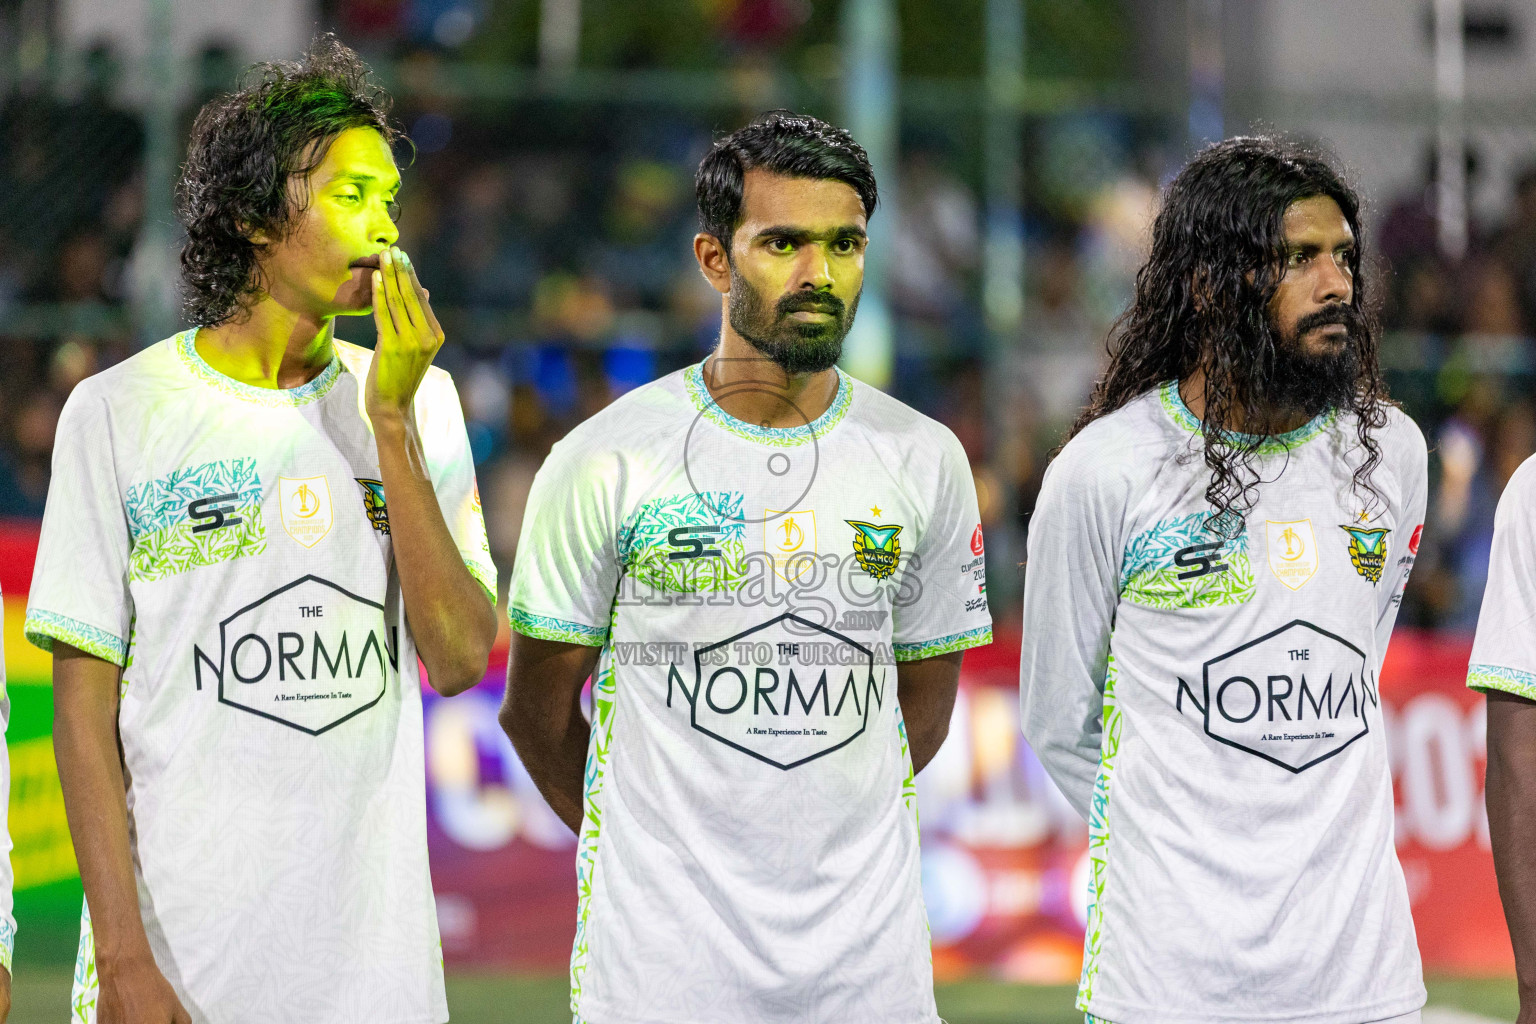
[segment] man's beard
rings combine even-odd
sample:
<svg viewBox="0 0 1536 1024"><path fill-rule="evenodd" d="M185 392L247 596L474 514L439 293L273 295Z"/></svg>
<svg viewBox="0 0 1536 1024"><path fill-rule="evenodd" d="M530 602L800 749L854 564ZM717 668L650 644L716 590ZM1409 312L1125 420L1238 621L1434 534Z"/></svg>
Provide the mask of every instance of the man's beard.
<svg viewBox="0 0 1536 1024"><path fill-rule="evenodd" d="M1289 333L1277 333L1274 358L1269 373L1258 384L1261 399L1274 410L1300 410L1310 419L1327 410L1350 406L1355 394L1359 370L1359 346L1364 324L1359 312L1346 304L1334 304L1301 317ZM1309 353L1303 347L1302 338L1313 329L1332 324L1344 325L1347 333L1343 344L1335 351L1319 354Z"/></svg>
<svg viewBox="0 0 1536 1024"><path fill-rule="evenodd" d="M826 291L799 291L784 295L772 306L731 266L732 283L728 306L729 321L733 330L788 374L804 374L824 371L835 365L841 354L842 343L852 325L858 307L859 295L850 304ZM789 318L796 311L813 311L831 314L831 319L824 322L800 322Z"/></svg>

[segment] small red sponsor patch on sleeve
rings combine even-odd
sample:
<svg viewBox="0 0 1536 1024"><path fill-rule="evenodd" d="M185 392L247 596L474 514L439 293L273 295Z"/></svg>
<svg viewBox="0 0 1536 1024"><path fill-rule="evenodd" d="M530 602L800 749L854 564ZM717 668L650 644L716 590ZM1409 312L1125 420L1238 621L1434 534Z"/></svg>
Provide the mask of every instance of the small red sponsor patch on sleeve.
<svg viewBox="0 0 1536 1024"><path fill-rule="evenodd" d="M1418 551L1420 543L1423 527L1422 523L1416 527L1409 540L1408 549L1411 555L1416 555Z"/></svg>
<svg viewBox="0 0 1536 1024"><path fill-rule="evenodd" d="M971 549L975 555L980 556L984 551L982 526L978 524L973 533L970 543Z"/></svg>

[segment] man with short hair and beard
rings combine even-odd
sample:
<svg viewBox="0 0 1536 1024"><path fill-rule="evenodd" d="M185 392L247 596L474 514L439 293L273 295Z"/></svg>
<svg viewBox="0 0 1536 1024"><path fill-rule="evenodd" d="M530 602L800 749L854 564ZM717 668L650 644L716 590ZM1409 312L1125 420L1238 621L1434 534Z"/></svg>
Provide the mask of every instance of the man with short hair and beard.
<svg viewBox="0 0 1536 1024"><path fill-rule="evenodd" d="M1131 307L1111 335L1109 367L1047 476L1030 526L1020 696L1023 730L1044 766L1090 827L1087 929L1078 1005L1091 1019L1128 1024L1265 1021L1341 1024L1417 1020L1425 995L1406 887L1393 847L1393 800L1377 678L1418 543L1426 496L1426 447L1419 429L1387 399L1362 283L1357 195L1321 157L1284 141L1243 137L1208 147L1169 186Z"/></svg>
<svg viewBox="0 0 1536 1024"><path fill-rule="evenodd" d="M704 277L722 296L721 341L708 359L626 395L556 444L534 481L508 599L513 634L502 723L548 803L578 835L579 916L571 963L572 1011L589 1024L731 1022L746 1024L933 1024L937 1021L919 867L914 778L945 738L964 649L990 641L976 495L964 453L950 431L834 368L861 294L867 223L878 194L867 156L846 132L809 117L776 111L714 144L696 177L701 227L693 248ZM582 683L593 677L591 727L581 712Z"/></svg>

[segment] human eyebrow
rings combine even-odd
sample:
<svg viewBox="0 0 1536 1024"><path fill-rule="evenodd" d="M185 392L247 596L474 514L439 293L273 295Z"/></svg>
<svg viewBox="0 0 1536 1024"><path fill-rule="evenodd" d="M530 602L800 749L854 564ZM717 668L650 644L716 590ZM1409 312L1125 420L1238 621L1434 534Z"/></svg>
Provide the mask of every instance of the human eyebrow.
<svg viewBox="0 0 1536 1024"><path fill-rule="evenodd" d="M780 238L798 244L820 241L835 241L847 238L866 240L868 235L865 230L854 225L844 225L821 233L787 225L785 226L771 226L756 233L755 239Z"/></svg>
<svg viewBox="0 0 1536 1024"><path fill-rule="evenodd" d="M345 171L339 173L332 178L331 183L355 184L364 187L379 185L381 179L376 176L360 172L349 172ZM384 187L384 191L391 193L398 192L401 186L401 180L397 178Z"/></svg>

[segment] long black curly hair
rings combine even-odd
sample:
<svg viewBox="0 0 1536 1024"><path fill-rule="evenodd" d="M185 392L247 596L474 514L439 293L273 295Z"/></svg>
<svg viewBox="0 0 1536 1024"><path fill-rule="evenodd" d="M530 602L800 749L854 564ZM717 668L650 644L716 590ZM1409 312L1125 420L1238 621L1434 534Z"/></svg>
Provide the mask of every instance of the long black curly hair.
<svg viewBox="0 0 1536 1024"><path fill-rule="evenodd" d="M306 205L309 197L289 187L295 175L300 182L322 162L333 138L351 127L375 128L391 144L401 136L389 119L390 100L384 91L369 81L369 70L357 54L328 33L316 38L301 60L254 64L238 91L210 100L197 115L176 195L178 213L187 235L181 254L185 315L198 326L219 325L241 314L263 290L258 263L264 248L250 237L258 231L280 240Z"/></svg>
<svg viewBox="0 0 1536 1024"><path fill-rule="evenodd" d="M1153 226L1151 252L1137 275L1133 304L1111 329L1108 344L1110 363L1068 436L1165 382L1185 379L1198 368L1204 370L1203 456L1212 476L1205 495L1213 511L1208 526L1222 532L1237 528L1256 500L1259 477L1253 462L1267 438L1224 430L1222 424L1269 422L1274 410L1265 406L1266 382L1273 380L1280 337L1267 312L1284 272L1286 252L1283 218L1288 207L1297 200L1327 196L1337 202L1357 240L1347 263L1354 279L1350 304L1357 318L1350 333L1356 349L1356 374L1345 411L1354 413L1357 439L1366 456L1353 475L1354 491L1371 504L1380 499L1369 480L1382 455L1373 432L1385 426L1390 402L1377 360L1378 330L1361 270L1360 198L1319 152L1299 143L1271 137L1239 137L1211 145L1199 153L1169 185Z"/></svg>

